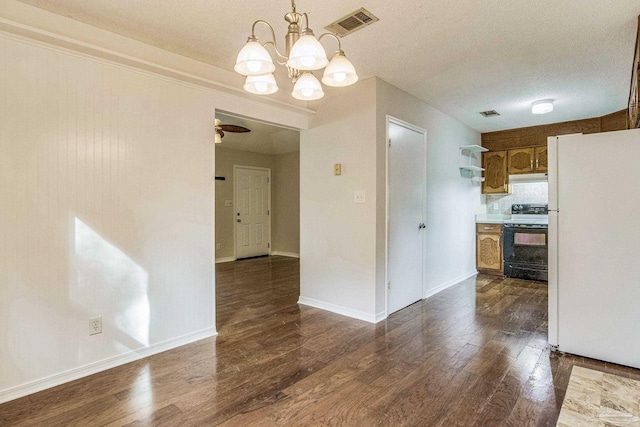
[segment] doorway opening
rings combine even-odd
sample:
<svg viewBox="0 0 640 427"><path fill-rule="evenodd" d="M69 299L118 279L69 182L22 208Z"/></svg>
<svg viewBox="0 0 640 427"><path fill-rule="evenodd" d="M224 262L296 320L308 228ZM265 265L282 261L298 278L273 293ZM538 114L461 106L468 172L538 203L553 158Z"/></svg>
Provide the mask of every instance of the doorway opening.
<svg viewBox="0 0 640 427"><path fill-rule="evenodd" d="M223 134L215 145L215 220L216 324L219 332L223 332L225 327L258 315L269 306L273 308L276 300L286 294L295 300L299 297L300 205L300 131L225 112L216 111L216 130L221 129ZM286 271L287 284L269 285L275 271ZM236 128L250 131L234 132Z"/></svg>

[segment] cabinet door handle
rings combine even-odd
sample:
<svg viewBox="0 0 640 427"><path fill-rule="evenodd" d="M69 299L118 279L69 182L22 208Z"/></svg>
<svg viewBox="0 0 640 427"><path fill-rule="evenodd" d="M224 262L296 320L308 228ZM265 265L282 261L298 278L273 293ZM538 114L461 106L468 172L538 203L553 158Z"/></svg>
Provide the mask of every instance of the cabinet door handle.
<svg viewBox="0 0 640 427"><path fill-rule="evenodd" d="M533 157L530 162L530 167L532 171L533 169Z"/></svg>
<svg viewBox="0 0 640 427"><path fill-rule="evenodd" d="M491 230L494 228L492 227L486 227L485 225L484 229L487 230Z"/></svg>
<svg viewBox="0 0 640 427"><path fill-rule="evenodd" d="M536 162L535 169L537 170L539 166L539 160L540 159L536 158Z"/></svg>

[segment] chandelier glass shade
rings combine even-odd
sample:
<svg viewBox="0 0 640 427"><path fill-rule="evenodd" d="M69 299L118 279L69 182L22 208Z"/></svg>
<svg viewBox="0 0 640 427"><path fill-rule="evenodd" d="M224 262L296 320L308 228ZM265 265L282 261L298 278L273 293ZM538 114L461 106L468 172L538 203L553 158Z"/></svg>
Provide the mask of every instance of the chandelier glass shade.
<svg viewBox="0 0 640 427"><path fill-rule="evenodd" d="M326 86L343 87L351 85L358 81L358 77L352 64L346 57L343 51L339 50L334 56L325 69L322 81Z"/></svg>
<svg viewBox="0 0 640 427"><path fill-rule="evenodd" d="M289 67L296 69L305 71L318 70L326 67L329 62L325 50L313 34L313 32L309 32L308 34L305 34L300 37L293 46L289 55L289 58L286 64Z"/></svg>
<svg viewBox="0 0 640 427"><path fill-rule="evenodd" d="M324 95L321 84L315 76L310 72L304 72L297 80L294 86L292 94L293 97L300 100L316 100L322 98Z"/></svg>
<svg viewBox="0 0 640 427"><path fill-rule="evenodd" d="M243 85L244 90L250 93L261 95L267 95L272 94L278 91L278 87L275 78L272 74L263 74L265 75L247 76L244 86Z"/></svg>
<svg viewBox="0 0 640 427"><path fill-rule="evenodd" d="M285 37L286 50L283 54L278 50L273 27L265 21L259 20L253 23L252 32L245 45L238 54L234 70L238 73L247 77L243 88L248 92L260 95L273 94L279 90L273 73L276 67L272 57L265 46L272 45L276 55L276 62L280 65L287 67L289 78L295 83L291 94L294 98L308 101L322 98L324 94L320 81L313 75L312 71L324 69L322 81L326 86L341 87L352 85L358 81L358 77L354 67L342 51L340 39L332 33L325 33L316 38L313 32L308 26L308 17L306 13L300 14L296 12L295 0L292 0L292 12L285 14L285 19L288 23L288 31ZM327 36L336 39L339 48L330 62L320 40ZM267 26L270 30L272 39L262 44L254 33L258 24ZM301 25L304 18L306 27L301 31Z"/></svg>
<svg viewBox="0 0 640 427"><path fill-rule="evenodd" d="M268 74L272 73L275 69L275 66L269 53L263 45L262 46L254 36L254 40L250 37L245 45L238 54L234 70L238 73L247 76L254 76Z"/></svg>

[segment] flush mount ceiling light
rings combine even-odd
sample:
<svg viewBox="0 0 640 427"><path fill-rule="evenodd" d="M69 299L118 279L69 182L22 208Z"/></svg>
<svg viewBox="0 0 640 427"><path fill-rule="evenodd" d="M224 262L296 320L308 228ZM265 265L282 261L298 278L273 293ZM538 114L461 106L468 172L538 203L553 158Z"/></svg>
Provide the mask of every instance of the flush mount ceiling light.
<svg viewBox="0 0 640 427"><path fill-rule="evenodd" d="M553 111L553 100L549 99L544 99L546 100L541 100L533 102L532 105L532 114L545 114L550 112Z"/></svg>
<svg viewBox="0 0 640 427"><path fill-rule="evenodd" d="M313 32L308 25L308 13L301 14L296 12L295 0L291 0L292 11L286 14L284 18L288 25L288 30L285 39L285 50L284 54L278 50L276 42L275 31L270 24L262 20L255 21L252 27L252 32L245 45L238 54L234 70L238 73L247 77L243 87L247 92L260 95L265 95L277 92L278 88L276 81L272 73L276 68L271 56L265 46L272 45L277 56L276 61L279 65L286 66L288 70L288 74L294 84L292 95L295 99L306 100L321 99L324 95L321 84L311 71L325 69L321 82L328 86L343 87L351 85L359 80L355 69L342 50L340 40L334 33L325 33L316 38ZM333 58L329 61L320 40L327 36L334 38L338 44L338 49L335 53ZM267 26L270 30L272 39L262 44L254 33L258 23ZM300 29L304 17L305 30Z"/></svg>

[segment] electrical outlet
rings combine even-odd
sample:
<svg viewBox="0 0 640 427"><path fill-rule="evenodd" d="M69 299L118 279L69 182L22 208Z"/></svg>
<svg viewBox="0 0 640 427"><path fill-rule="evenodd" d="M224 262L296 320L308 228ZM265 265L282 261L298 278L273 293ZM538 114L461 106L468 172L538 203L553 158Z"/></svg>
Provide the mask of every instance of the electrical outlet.
<svg viewBox="0 0 640 427"><path fill-rule="evenodd" d="M220 250L221 249L221 245L222 244L218 243L216 245L216 250Z"/></svg>
<svg viewBox="0 0 640 427"><path fill-rule="evenodd" d="M102 316L97 316L99 317L89 318L90 335L101 334L102 332Z"/></svg>

